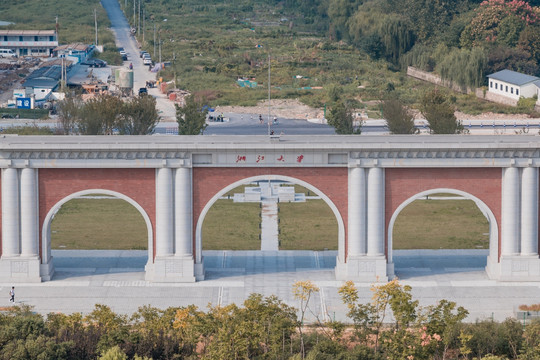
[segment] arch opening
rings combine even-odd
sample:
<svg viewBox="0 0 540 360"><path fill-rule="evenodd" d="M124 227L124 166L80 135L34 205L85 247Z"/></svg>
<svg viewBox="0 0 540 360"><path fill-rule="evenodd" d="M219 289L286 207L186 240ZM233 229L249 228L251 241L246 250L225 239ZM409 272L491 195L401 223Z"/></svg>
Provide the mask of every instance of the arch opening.
<svg viewBox="0 0 540 360"><path fill-rule="evenodd" d="M343 259L345 251L345 241L344 222L337 208L330 198L314 186L304 181L292 177L280 175L263 175L259 176L248 177L229 184L216 193L205 205L200 214L196 224L195 239L195 255L196 263L202 263L203 237L203 225L208 215L212 216L211 209L217 201L232 194L230 193L241 186L248 186L258 184L265 184L257 188L261 191L265 191L263 187L272 192L272 187L282 185L285 189L275 191L280 191L284 193L282 199L291 196L295 196L296 190L290 189L301 187L309 191L311 195L316 194L332 216L337 224L336 234L337 235L337 242L333 240L337 245L337 256ZM262 195L255 192L249 189L244 191L243 196L256 199ZM259 215L264 211L262 201L260 206L258 203L255 210ZM279 249L273 248L275 250L286 250L290 244L280 243ZM258 250L273 250L261 248L265 242L257 239ZM290 204L284 201L279 211L286 212L284 208ZM260 215L261 217L260 223L262 228L262 219L264 215ZM315 246L315 250L324 250L318 249ZM288 213L292 210L287 209ZM260 234L261 230L257 229ZM336 254L334 251L334 258Z"/></svg>
<svg viewBox="0 0 540 360"><path fill-rule="evenodd" d="M415 273L404 269L429 267L429 261L433 261L432 265L440 272L450 271L459 272L459 268L467 269L489 267L489 263L498 260L498 225L495 216L489 207L480 199L468 193L458 190L446 188L438 188L424 191L412 196L402 203L393 213L388 226L388 253L389 275L402 277L407 273ZM433 226L434 223L429 223L427 218L421 218L423 212L435 210L438 217L454 215L454 224L450 221L444 224L445 228L437 231L441 234L435 234L431 236L440 242L428 244L419 236L413 240L417 246L406 244L400 248L408 248L412 250L396 250L396 220L405 208L411 209L411 214L399 224L404 228L412 227L411 234L421 234L425 230L418 230L423 226ZM470 222L464 221L466 212L474 215ZM413 219L413 214L417 218L409 224L402 226L406 219ZM394 261L394 255L400 255L399 261ZM466 201L462 204L456 205L461 201ZM414 214L415 210L421 213ZM462 233L461 238L457 233Z"/></svg>
<svg viewBox="0 0 540 360"><path fill-rule="evenodd" d="M89 189L70 194L59 201L50 208L44 219L41 232L42 276L43 280L50 280L54 274L54 266L85 269L89 271L95 267L98 272L103 270L98 267L107 268L108 273L131 272L144 271L153 261L153 231L151 221L147 213L136 201L121 193L115 191L100 189ZM92 231L91 226L77 233L77 225L74 226L73 221L85 221L85 216L95 216L94 224L98 223L100 227L105 227L104 232L115 232L107 238L101 238L98 230ZM132 215L131 218L114 217L103 223L108 211L116 213L122 208ZM143 234L134 242L129 233L124 229L131 224L135 224ZM72 213L64 216L72 218L61 225L63 209ZM60 221L54 234L55 218ZM76 236L80 236L82 240L72 239ZM52 255L54 249L54 255L55 261ZM78 212L81 214L72 214Z"/></svg>

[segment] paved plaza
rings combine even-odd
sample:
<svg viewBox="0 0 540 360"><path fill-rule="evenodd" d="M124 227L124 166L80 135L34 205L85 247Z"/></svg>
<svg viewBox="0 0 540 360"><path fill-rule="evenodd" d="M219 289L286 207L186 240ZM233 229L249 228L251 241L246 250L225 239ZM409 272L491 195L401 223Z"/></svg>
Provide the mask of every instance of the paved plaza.
<svg viewBox="0 0 540 360"><path fill-rule="evenodd" d="M56 273L52 281L34 284L2 283L0 290L5 296L0 299L0 306L9 306L8 291L13 284L16 289L16 303L32 305L37 313L63 312L70 313L77 312L88 313L94 308L94 304L107 304L117 313L132 314L139 306L150 305L160 308L193 304L204 309L208 303L223 305L234 303L240 304L252 293L277 296L288 304L299 307L292 295L292 284L299 280L311 280L320 287L320 291L312 300L311 305L316 314L346 321L346 309L339 298L337 291L343 282L335 280L334 269L336 258L336 251L207 251L203 252L206 271L206 280L195 283L173 283L161 284L146 282L144 278L144 266L147 260L146 251L83 251L65 250L53 252ZM486 263L487 250L444 250L436 251L425 250L421 251L394 251L395 267L402 284L412 285L414 297L420 300L420 305L430 305L441 299L452 300L470 311L469 321L492 318L500 321L515 315L515 311L520 304L531 304L540 302L540 283L513 283L497 282L488 278L483 269ZM370 283L357 283L363 301L370 301Z"/></svg>

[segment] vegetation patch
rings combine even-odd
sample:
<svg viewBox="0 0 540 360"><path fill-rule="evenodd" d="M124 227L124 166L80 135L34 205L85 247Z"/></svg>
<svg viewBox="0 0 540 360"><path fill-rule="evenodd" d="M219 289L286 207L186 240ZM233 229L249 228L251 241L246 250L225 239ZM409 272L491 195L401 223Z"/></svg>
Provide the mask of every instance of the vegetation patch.
<svg viewBox="0 0 540 360"><path fill-rule="evenodd" d="M324 250L326 249L333 250L337 249L338 243L338 230L337 221L334 214L328 205L322 200L308 200L304 203L299 202L289 203L280 203L279 208L280 250Z"/></svg>
<svg viewBox="0 0 540 360"><path fill-rule="evenodd" d="M395 222L393 232L393 249L489 249L489 223L472 200L415 200L401 211Z"/></svg>
<svg viewBox="0 0 540 360"><path fill-rule="evenodd" d="M63 204L52 220L51 229L51 249L109 250L145 250L148 246L148 236L146 224L141 214L132 205L125 201L117 198L97 199L88 199L76 198Z"/></svg>
<svg viewBox="0 0 540 360"><path fill-rule="evenodd" d="M204 220L202 228L202 242L203 250L260 250L261 246L259 225L261 220L260 217L261 212L260 203L235 203L231 200L220 199L215 202L208 212Z"/></svg>

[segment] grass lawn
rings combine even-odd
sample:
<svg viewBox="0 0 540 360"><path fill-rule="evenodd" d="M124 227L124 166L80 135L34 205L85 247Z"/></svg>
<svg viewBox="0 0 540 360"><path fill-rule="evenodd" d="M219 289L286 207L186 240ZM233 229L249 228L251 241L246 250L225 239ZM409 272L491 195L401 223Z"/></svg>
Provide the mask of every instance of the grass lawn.
<svg viewBox="0 0 540 360"><path fill-rule="evenodd" d="M338 241L338 231L337 222L335 216L326 203L322 200L309 200L304 203L279 203L280 235L280 250L300 250L305 249L314 250L337 249Z"/></svg>
<svg viewBox="0 0 540 360"><path fill-rule="evenodd" d="M73 199L62 206L53 220L51 227L52 249L147 249L147 230L143 218L133 206L121 199ZM488 223L472 200L416 200L404 209L395 221L393 249L466 249L489 248ZM280 250L312 250L337 249L337 222L333 213L323 200L309 200L304 203L279 203ZM235 203L231 200L218 200L211 208L204 221L202 233L204 250L260 250L260 203Z"/></svg>
<svg viewBox="0 0 540 360"><path fill-rule="evenodd" d="M148 242L146 225L142 216L132 205L123 200L114 198L100 199L82 199L78 198L69 201L62 206L54 218L51 225L51 241L53 249L147 249Z"/></svg>
<svg viewBox="0 0 540 360"><path fill-rule="evenodd" d="M416 200L404 209L397 218L394 225L393 249L476 249L480 248L485 249L489 248L489 235L483 235L489 233L489 223L472 200Z"/></svg>
<svg viewBox="0 0 540 360"><path fill-rule="evenodd" d="M207 214L203 223L202 232L202 246L204 250L260 250L260 228L259 230L261 208L259 203L234 203L233 200L224 200L222 199L215 202Z"/></svg>

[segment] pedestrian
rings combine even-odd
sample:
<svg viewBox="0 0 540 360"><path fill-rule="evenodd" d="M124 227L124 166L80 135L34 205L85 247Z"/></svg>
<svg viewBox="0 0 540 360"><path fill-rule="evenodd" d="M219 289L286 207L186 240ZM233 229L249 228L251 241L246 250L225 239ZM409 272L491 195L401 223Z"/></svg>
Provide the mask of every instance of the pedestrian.
<svg viewBox="0 0 540 360"><path fill-rule="evenodd" d="M260 124L263 124L263 119L261 113L259 116Z"/></svg>
<svg viewBox="0 0 540 360"><path fill-rule="evenodd" d="M14 287L13 285L9 293L10 295L10 302L15 302L15 294Z"/></svg>
<svg viewBox="0 0 540 360"><path fill-rule="evenodd" d="M130 63L129 68L131 71L133 69L133 65L134 64Z"/></svg>

